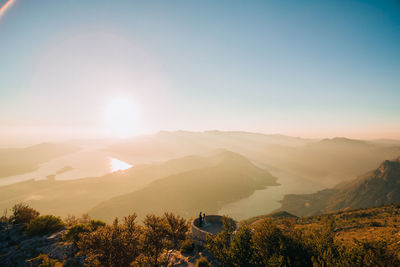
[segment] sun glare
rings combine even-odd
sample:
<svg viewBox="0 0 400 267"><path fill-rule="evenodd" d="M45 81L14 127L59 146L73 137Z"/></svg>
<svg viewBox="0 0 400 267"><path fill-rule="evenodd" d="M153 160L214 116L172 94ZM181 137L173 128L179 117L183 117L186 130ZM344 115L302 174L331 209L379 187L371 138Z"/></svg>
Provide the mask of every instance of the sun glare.
<svg viewBox="0 0 400 267"><path fill-rule="evenodd" d="M109 133L113 136L121 138L126 138L134 135L138 133L138 110L136 105L128 98L123 97L119 97L112 100L107 107L106 113L106 117Z"/></svg>
<svg viewBox="0 0 400 267"><path fill-rule="evenodd" d="M123 170L129 169L133 166L127 163L122 161L115 158L111 158L110 161L110 167L112 172Z"/></svg>

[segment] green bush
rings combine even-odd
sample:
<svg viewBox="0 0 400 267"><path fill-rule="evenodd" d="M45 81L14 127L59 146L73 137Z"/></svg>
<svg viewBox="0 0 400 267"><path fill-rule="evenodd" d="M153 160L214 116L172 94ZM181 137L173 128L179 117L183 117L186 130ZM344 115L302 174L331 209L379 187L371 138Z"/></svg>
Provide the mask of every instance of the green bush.
<svg viewBox="0 0 400 267"><path fill-rule="evenodd" d="M42 262L42 263L37 266L40 267L54 267L62 265L61 263L54 259L48 258L49 257L45 257Z"/></svg>
<svg viewBox="0 0 400 267"><path fill-rule="evenodd" d="M35 258L34 259L34 260L38 259L42 259L41 263L38 265L36 266L41 267L51 267L62 266L62 263L54 259L49 258L48 255L44 254L41 254Z"/></svg>
<svg viewBox="0 0 400 267"><path fill-rule="evenodd" d="M102 221L98 220L92 220L87 224L77 224L73 226L68 229L65 235L65 239L74 241L76 243L79 239L80 234L84 233L88 233L96 230L100 227L102 227L106 226L106 223Z"/></svg>
<svg viewBox="0 0 400 267"><path fill-rule="evenodd" d="M100 220L90 220L88 224L88 225L91 229L92 230L96 230L100 227L102 227L106 226L106 223Z"/></svg>
<svg viewBox="0 0 400 267"><path fill-rule="evenodd" d="M182 243L180 251L183 253L189 254L193 252L195 246L194 245L193 241L191 239L187 239Z"/></svg>
<svg viewBox="0 0 400 267"><path fill-rule="evenodd" d="M41 216L34 218L36 219L31 220L27 227L26 231L28 235L34 235L51 233L58 230L64 226L62 220L58 217L51 215L43 215L45 216Z"/></svg>
<svg viewBox="0 0 400 267"><path fill-rule="evenodd" d="M19 203L14 205L12 209L12 213L13 213L10 218L10 222L16 224L24 223L28 223L33 219L37 217L40 213L26 204L22 203Z"/></svg>
<svg viewBox="0 0 400 267"><path fill-rule="evenodd" d="M201 257L201 258L197 260L196 265L196 267L210 267L211 265L205 257Z"/></svg>
<svg viewBox="0 0 400 267"><path fill-rule="evenodd" d="M80 234L89 232L87 225L83 224L76 224L68 229L64 237L67 240L71 240L75 242L76 242L79 240L79 236Z"/></svg>
<svg viewBox="0 0 400 267"><path fill-rule="evenodd" d="M141 227L135 223L136 215L134 214L124 218L124 221L121 225L117 219L115 219L113 224L100 227L96 230L81 234L77 242L77 246L80 250L80 254L86 256L85 263L88 266L107 266L111 267L128 266L140 256L140 243ZM146 266L144 265L136 265L139 266Z"/></svg>

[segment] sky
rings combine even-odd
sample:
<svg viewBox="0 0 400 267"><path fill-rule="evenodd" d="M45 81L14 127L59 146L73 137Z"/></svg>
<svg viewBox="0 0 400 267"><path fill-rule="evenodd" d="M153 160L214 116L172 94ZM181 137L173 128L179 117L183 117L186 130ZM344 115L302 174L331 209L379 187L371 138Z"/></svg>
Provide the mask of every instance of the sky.
<svg viewBox="0 0 400 267"><path fill-rule="evenodd" d="M237 130L308 137L327 137L342 136L367 139L382 138L400 139L400 1L244 1L226 0L212 1L104 1L100 0L72 1L42 1L0 0L0 29L0 144L78 137L125 137L156 132L160 130Z"/></svg>

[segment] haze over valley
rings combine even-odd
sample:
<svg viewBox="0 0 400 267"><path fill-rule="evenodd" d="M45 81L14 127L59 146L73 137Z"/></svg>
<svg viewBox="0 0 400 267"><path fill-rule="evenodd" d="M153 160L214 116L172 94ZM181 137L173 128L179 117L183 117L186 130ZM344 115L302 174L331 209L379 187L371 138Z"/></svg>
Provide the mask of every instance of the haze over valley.
<svg viewBox="0 0 400 267"><path fill-rule="evenodd" d="M387 159L392 159L400 155L400 147L396 141L389 142L354 140L345 138L321 139L309 139L278 135L270 135L246 132L228 132L218 131L196 132L165 132L86 147L73 142L36 145L34 149L44 155L49 155L43 163L37 165L35 170L14 176L5 176L0 179L0 209L4 210L16 203L22 202L30 204L43 212L65 217L69 214L78 214L89 213L92 217L110 221L116 216L121 217L135 211L142 217L149 212L160 214L169 209L189 219L197 209L201 209L208 213L227 214L239 220L271 212L280 207L280 202L286 195L312 193L352 181L361 174L372 170ZM8 172L15 173L22 170L17 166L32 164L23 160L22 153L31 153L32 147L18 149L20 156L15 158L16 163L8 165ZM293 214L302 214L302 210L290 209ZM56 148L65 153L53 154Z"/></svg>
<svg viewBox="0 0 400 267"><path fill-rule="evenodd" d="M0 266L111 266L253 267L264 266L400 266L400 53L400 2L396 0L297 1L229 0L209 1L154 0L116 1L95 0L42 1L0 0Z"/></svg>

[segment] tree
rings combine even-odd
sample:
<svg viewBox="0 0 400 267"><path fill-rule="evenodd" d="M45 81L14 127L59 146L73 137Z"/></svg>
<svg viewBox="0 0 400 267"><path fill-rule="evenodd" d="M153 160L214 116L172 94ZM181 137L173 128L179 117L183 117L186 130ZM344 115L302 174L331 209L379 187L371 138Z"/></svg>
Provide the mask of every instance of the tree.
<svg viewBox="0 0 400 267"><path fill-rule="evenodd" d="M167 234L167 226L163 218L152 214L146 216L143 222L145 226L143 230L143 233L141 241L142 245L142 251L143 255L139 259L139 264L143 265L158 266L160 261L160 257L162 253L167 246L167 242L166 238Z"/></svg>
<svg viewBox="0 0 400 267"><path fill-rule="evenodd" d="M186 236L188 229L188 225L187 221L179 216L177 216L172 213L165 213L163 217L166 225L166 237L168 241L167 253L166 262L168 263L172 252L178 250L182 243L186 238Z"/></svg>
<svg viewBox="0 0 400 267"><path fill-rule="evenodd" d="M40 213L34 209L23 203L18 203L13 206L12 210L12 214L9 221L15 224L24 223L28 223L32 220L39 216Z"/></svg>
<svg viewBox="0 0 400 267"><path fill-rule="evenodd" d="M222 266L232 266L231 247L231 240L233 233L235 230L235 226L232 221L232 220L226 217L223 217L223 226L222 231L212 237L211 235L207 237L207 243L206 247L214 256L214 257L220 261Z"/></svg>
<svg viewBox="0 0 400 267"><path fill-rule="evenodd" d="M135 224L136 214L134 214L124 218L124 223L120 225L116 217L112 226L107 225L103 227L99 227L94 231L87 233L80 234L80 239L77 243L81 255L86 255L87 257L85 263L89 266L98 266L100 265L113 267L122 266L129 266L131 262L135 261L140 254L139 241L141 233L141 227Z"/></svg>
<svg viewBox="0 0 400 267"><path fill-rule="evenodd" d="M252 236L253 236L252 232L250 228L246 226L242 226L235 234L232 238L230 248L231 261L234 266L254 266L253 261L254 253L254 249L252 241Z"/></svg>
<svg viewBox="0 0 400 267"><path fill-rule="evenodd" d="M39 216L31 220L26 229L26 233L29 235L34 235L51 233L56 231L64 227L64 225L61 219L61 218L51 215L42 215L44 216Z"/></svg>
<svg viewBox="0 0 400 267"><path fill-rule="evenodd" d="M300 233L295 231L291 232L284 232L275 224L269 219L265 219L255 226L253 240L255 252L254 263L257 266L311 266L310 256L306 247L302 242Z"/></svg>

